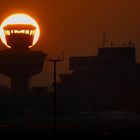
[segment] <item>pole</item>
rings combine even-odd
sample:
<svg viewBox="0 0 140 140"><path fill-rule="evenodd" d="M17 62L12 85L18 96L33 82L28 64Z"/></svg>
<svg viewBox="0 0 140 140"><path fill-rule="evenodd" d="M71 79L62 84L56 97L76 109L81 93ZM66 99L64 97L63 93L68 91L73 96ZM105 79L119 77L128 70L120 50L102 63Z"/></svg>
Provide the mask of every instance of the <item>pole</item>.
<svg viewBox="0 0 140 140"><path fill-rule="evenodd" d="M58 61L54 60L53 62L54 66L54 77L53 90L54 96L53 94L54 98L54 134L56 134L56 114L57 116L56 107L56 62Z"/></svg>
<svg viewBox="0 0 140 140"><path fill-rule="evenodd" d="M57 62L65 61L64 60L64 51L63 53L63 57L62 58L58 58L57 60L57 58L51 59L52 58L46 60L52 63L53 63L53 77L54 75L53 80L53 94L54 106L53 110L54 109L53 111L54 115L54 120L53 124L54 128L54 136L56 133L56 129L57 115L57 109L55 108L57 108L56 104L57 106L56 101L56 84L57 84L56 80L56 76L57 66L56 68Z"/></svg>
<svg viewBox="0 0 140 140"><path fill-rule="evenodd" d="M58 61L54 60L54 82L53 86L54 90L53 88L54 91L54 94L56 94L56 62Z"/></svg>
<svg viewBox="0 0 140 140"><path fill-rule="evenodd" d="M106 32L103 32L103 43L102 41L103 45L102 43L104 49L106 46Z"/></svg>

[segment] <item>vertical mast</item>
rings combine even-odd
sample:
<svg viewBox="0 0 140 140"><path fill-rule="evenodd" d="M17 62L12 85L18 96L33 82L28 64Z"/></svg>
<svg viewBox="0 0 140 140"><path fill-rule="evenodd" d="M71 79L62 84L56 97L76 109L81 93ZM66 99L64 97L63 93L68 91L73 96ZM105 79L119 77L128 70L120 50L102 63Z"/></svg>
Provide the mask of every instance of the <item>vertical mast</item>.
<svg viewBox="0 0 140 140"><path fill-rule="evenodd" d="M102 47L105 48L106 46L106 32L103 32L103 41L102 39L103 43L102 41Z"/></svg>

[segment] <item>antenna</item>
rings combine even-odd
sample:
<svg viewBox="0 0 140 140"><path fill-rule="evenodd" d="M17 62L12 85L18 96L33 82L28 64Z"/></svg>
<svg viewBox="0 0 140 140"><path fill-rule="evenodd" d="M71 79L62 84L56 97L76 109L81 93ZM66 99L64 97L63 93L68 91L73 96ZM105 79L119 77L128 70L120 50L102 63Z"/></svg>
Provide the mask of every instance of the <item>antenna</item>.
<svg viewBox="0 0 140 140"><path fill-rule="evenodd" d="M105 48L106 46L106 32L103 32L103 41L102 39L103 43L102 41L102 47Z"/></svg>
<svg viewBox="0 0 140 140"><path fill-rule="evenodd" d="M129 47L132 47L133 43L132 45L132 41L129 41Z"/></svg>
<svg viewBox="0 0 140 140"><path fill-rule="evenodd" d="M114 42L112 40L110 45L111 45L112 48L114 46Z"/></svg>

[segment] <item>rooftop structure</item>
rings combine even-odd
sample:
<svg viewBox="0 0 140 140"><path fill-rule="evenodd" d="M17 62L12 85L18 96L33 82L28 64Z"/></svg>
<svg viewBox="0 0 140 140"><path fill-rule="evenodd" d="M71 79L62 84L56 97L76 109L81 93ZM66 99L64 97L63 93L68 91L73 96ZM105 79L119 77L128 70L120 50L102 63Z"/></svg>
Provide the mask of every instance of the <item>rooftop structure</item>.
<svg viewBox="0 0 140 140"><path fill-rule="evenodd" d="M125 93L132 91L134 88L138 90L140 85L137 83L140 83L140 64L136 63L135 49L132 45L132 47L111 47L99 48L98 51L98 55L94 56L72 57L69 58L69 67L72 72L71 74L60 74L60 77L63 83L59 84L58 89L61 92L65 92L84 93L94 93L94 95L98 93L99 94L106 95L109 93L113 94L116 93Z"/></svg>

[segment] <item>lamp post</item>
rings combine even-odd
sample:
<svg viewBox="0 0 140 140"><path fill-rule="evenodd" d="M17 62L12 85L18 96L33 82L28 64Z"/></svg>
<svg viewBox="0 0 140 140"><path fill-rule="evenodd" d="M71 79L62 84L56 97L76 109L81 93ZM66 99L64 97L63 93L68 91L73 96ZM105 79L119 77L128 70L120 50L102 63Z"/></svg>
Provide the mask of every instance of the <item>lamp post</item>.
<svg viewBox="0 0 140 140"><path fill-rule="evenodd" d="M54 128L54 134L56 134L56 121L57 117L56 102L56 86L57 82L56 81L57 67L57 63L60 62L64 61L64 51L62 54L62 58L58 57L60 58L47 58L47 61L51 62L52 64L53 62L53 98L54 102L53 100L54 104L54 111L53 109L54 116L54 120L53 124Z"/></svg>

